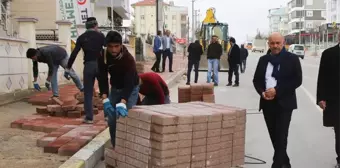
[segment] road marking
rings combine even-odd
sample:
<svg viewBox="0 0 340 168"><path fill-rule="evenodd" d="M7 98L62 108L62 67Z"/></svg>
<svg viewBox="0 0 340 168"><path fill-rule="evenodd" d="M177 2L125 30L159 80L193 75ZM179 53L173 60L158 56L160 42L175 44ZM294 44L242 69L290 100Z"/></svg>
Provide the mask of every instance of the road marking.
<svg viewBox="0 0 340 168"><path fill-rule="evenodd" d="M323 112L319 107L319 106L315 104L316 102L316 98L302 85L301 84L301 89L304 91L307 96L311 101L313 104L321 114Z"/></svg>

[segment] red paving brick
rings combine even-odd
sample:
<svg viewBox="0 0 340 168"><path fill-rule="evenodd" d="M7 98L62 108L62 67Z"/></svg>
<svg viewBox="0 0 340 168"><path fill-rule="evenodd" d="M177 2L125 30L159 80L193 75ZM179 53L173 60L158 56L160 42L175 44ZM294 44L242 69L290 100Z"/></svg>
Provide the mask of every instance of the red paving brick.
<svg viewBox="0 0 340 168"><path fill-rule="evenodd" d="M51 153L57 153L61 155L71 156L93 139L94 137L107 128L107 123L104 118L103 108L100 99L95 98L94 110L95 114L93 125L82 124L82 116L84 113L83 103L83 98L78 89L73 84L61 86L59 89L60 96L58 100L51 100L52 91L44 92L39 92L29 98L28 102L32 104L42 106L37 108L36 114L13 121L10 126L13 128L29 130L48 133L46 135L37 140L37 146L44 148L44 152ZM181 55L174 55L174 59L173 70L176 72L186 67L187 60L184 60ZM159 74L164 80L172 78L176 73L163 72ZM154 61L147 61L144 66L145 72L149 72ZM97 83L94 90L98 91ZM53 105L48 108L47 105ZM168 65L166 65L167 69L168 71Z"/></svg>

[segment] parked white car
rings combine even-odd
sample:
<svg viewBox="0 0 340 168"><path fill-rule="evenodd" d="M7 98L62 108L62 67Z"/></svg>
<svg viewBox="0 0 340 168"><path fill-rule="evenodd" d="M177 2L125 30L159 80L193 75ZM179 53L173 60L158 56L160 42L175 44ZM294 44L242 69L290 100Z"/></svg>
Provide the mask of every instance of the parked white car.
<svg viewBox="0 0 340 168"><path fill-rule="evenodd" d="M291 46L290 44L288 51L295 54L302 59L304 59L305 53L305 47L303 45L299 44L292 44Z"/></svg>

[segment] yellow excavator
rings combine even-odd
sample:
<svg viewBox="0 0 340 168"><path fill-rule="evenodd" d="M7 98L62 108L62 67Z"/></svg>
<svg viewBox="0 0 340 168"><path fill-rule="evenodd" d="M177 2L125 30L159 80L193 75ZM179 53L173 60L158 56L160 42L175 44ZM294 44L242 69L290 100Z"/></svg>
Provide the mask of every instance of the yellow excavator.
<svg viewBox="0 0 340 168"><path fill-rule="evenodd" d="M229 28L227 23L221 23L216 20L215 15L215 8L209 8L206 12L206 16L202 23L200 31L196 32L196 36L199 40L203 48L204 53L201 57L200 66L199 70L208 71L207 50L208 46L210 43L212 36L214 35L218 36L219 40L219 43L222 45L223 49L223 53L221 57L219 69L219 71L228 71L229 69L228 58L227 54L230 48L229 39Z"/></svg>

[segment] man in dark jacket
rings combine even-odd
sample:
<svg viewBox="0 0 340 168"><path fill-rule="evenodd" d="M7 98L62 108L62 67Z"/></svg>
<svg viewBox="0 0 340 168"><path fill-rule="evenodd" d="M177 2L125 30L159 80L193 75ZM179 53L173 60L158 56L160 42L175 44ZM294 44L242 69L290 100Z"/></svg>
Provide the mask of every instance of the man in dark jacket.
<svg viewBox="0 0 340 168"><path fill-rule="evenodd" d="M219 44L218 39L219 38L215 35L213 36L212 37L211 43L208 47L207 51L208 67L207 79L207 83L210 83L211 81L212 72L213 70L214 84L216 86L218 86L219 81L218 78L219 64L221 56L223 52L223 50L221 44Z"/></svg>
<svg viewBox="0 0 340 168"><path fill-rule="evenodd" d="M241 73L244 73L246 68L246 62L248 55L248 51L245 47L244 49L244 44L242 44L240 50L240 55L241 63L240 65L241 69Z"/></svg>
<svg viewBox="0 0 340 168"><path fill-rule="evenodd" d="M292 113L294 109L297 109L296 89L302 84L302 70L299 58L295 55L285 50L284 45L284 37L278 33L273 33L268 39L268 44L270 48L270 53L260 57L255 72L253 80L253 84L260 97L260 105L259 110L262 110L267 127L274 150L273 164L272 164L271 168L291 168L290 160L287 153L287 149L289 129Z"/></svg>
<svg viewBox="0 0 340 168"><path fill-rule="evenodd" d="M187 81L186 85L190 85L190 80L192 68L194 65L195 75L195 81L193 82L197 83L198 79L198 72L200 59L202 54L203 54L203 50L201 44L200 46L199 40L194 41L196 42L190 44L187 51L189 52L188 61Z"/></svg>
<svg viewBox="0 0 340 168"><path fill-rule="evenodd" d="M45 63L48 65L48 72L47 76L48 76L45 83L46 89L47 87L49 91L52 88L53 97L59 97L58 86L58 75L57 75L59 67L60 66L65 69L64 77L68 79L69 81L70 77L76 85L80 91L83 91L83 87L82 83L77 75L73 69L67 69L67 65L69 58L69 57L65 49L59 46L55 45L49 45L51 46L46 46L35 49L33 48L29 48L26 53L27 58L32 59L33 63L34 88L39 91L41 90L41 89L37 81L39 71L38 68L38 62Z"/></svg>
<svg viewBox="0 0 340 168"><path fill-rule="evenodd" d="M92 124L93 122L93 103L92 103L94 83L98 75L98 65L97 60L101 55L103 47L105 44L105 36L98 31L98 24L95 17L89 17L86 22L86 32L81 35L77 38L76 45L69 59L67 68L70 69L72 66L81 48L84 52L84 69L83 73L84 93L84 109L86 116L83 123Z"/></svg>
<svg viewBox="0 0 340 168"><path fill-rule="evenodd" d="M325 50L322 54L320 62L318 78L317 85L317 103L323 111L323 123L325 127L333 127L335 132L335 139L337 159L337 164L334 168L340 168L340 117L339 112L340 114L339 101L340 103L339 94L340 90L339 89L340 84L339 83L339 75L340 68L339 70L340 44L340 33L338 37L339 43L335 46Z"/></svg>
<svg viewBox="0 0 340 168"><path fill-rule="evenodd" d="M239 64L241 64L240 53L240 49L238 45L237 46L236 41L232 36L229 40L231 47L229 50L228 55L229 70L228 73L228 82L227 86L231 86L232 84L233 73L235 76L235 84L232 86L237 87L239 86Z"/></svg>
<svg viewBox="0 0 340 168"><path fill-rule="evenodd" d="M122 36L118 32L114 31L110 31L106 36L106 40L107 48L103 52L103 56L99 57L98 61L99 73L99 85L100 91L102 95L104 107L104 115L108 118L108 122L112 145L115 146L116 120L119 116L123 117L127 116L128 110L135 106L137 102L139 90L139 78L137 73L135 60L133 56L129 53L128 49L122 44ZM111 90L109 95L109 83L111 86ZM110 79L109 81L108 75L110 75Z"/></svg>

